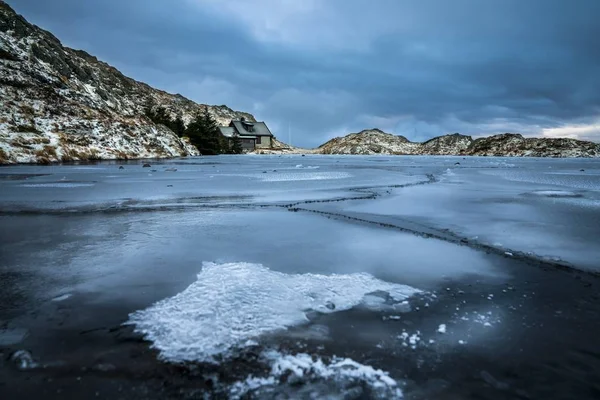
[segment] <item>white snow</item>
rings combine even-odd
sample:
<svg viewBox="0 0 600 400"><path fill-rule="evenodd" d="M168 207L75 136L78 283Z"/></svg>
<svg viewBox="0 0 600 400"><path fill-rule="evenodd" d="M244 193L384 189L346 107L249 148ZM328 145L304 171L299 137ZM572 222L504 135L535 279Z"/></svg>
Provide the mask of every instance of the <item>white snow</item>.
<svg viewBox="0 0 600 400"><path fill-rule="evenodd" d="M260 177L262 181L269 182L299 181L326 180L331 180L346 179L352 177L351 173L343 172L299 172L297 173L280 173L262 174Z"/></svg>
<svg viewBox="0 0 600 400"><path fill-rule="evenodd" d="M45 183L29 184L25 184L19 185L23 187L34 188L70 188L87 187L91 187L95 185L94 183L79 183L59 182L52 183Z"/></svg>
<svg viewBox="0 0 600 400"><path fill-rule="evenodd" d="M538 191L534 191L527 194L531 195L545 197L554 197L558 198L563 197L563 198L574 197L581 197L581 194L576 193L572 191L558 190L540 190Z"/></svg>
<svg viewBox="0 0 600 400"><path fill-rule="evenodd" d="M284 377L289 382L319 380L325 380L339 384L343 387L345 384L360 383L368 385L376 398L386 398L397 399L402 398L402 392L395 380L389 376L389 373L368 365L362 364L349 358L333 357L331 361L327 362L320 358L303 353L293 355L285 354L275 351L269 351L262 355L271 362L271 375L265 378L249 377L245 381L238 382L231 386L230 393L231 398L239 398L255 390L275 385ZM315 391L307 398L331 398L328 394L322 392L323 388L314 387ZM331 385L326 389L331 390Z"/></svg>
<svg viewBox="0 0 600 400"><path fill-rule="evenodd" d="M397 299L403 292L404 299L420 291L408 286L382 281L366 273L339 275L289 274L273 271L262 265L246 263L230 263L226 264L204 263L197 280L180 294L157 303L147 309L131 314L128 323L136 325L136 331L142 333L160 352L162 358L173 362L190 361L213 361L216 355L227 356L232 349L257 336L307 322L306 312L312 310L324 313L330 313L349 309L361 303L366 294L382 291L394 293ZM332 302L336 308L326 307Z"/></svg>
<svg viewBox="0 0 600 400"><path fill-rule="evenodd" d="M440 324L438 328L438 332L441 333L446 333L446 324Z"/></svg>
<svg viewBox="0 0 600 400"><path fill-rule="evenodd" d="M249 392L259 389L266 386L274 386L277 382L274 376L263 378L250 376L245 380L236 382L231 386L229 390L230 394L230 398L235 399L240 398L245 395Z"/></svg>
<svg viewBox="0 0 600 400"><path fill-rule="evenodd" d="M70 293L67 293L56 297L51 300L54 302L59 302L64 301L68 299L72 296Z"/></svg>

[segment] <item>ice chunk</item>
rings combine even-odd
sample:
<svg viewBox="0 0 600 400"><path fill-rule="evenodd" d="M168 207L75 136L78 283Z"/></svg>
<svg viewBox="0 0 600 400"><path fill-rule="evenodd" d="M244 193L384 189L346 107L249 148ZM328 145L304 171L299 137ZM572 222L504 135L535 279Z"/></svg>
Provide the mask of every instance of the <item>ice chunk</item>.
<svg viewBox="0 0 600 400"><path fill-rule="evenodd" d="M131 314L128 323L136 325L136 331L142 333L160 352L161 357L174 362L191 361L212 361L215 356L221 354L227 356L230 350L259 335L307 322L306 312L313 311L331 313L350 309L361 303L365 295L375 292L394 292L397 299L403 292L405 298L420 291L408 286L382 281L366 273L360 273L343 275L289 274L273 271L259 264L239 263L218 264L205 263L197 281L176 296L159 302L148 308ZM328 306L329 302L335 304L335 310Z"/></svg>
<svg viewBox="0 0 600 400"><path fill-rule="evenodd" d="M441 333L446 333L446 324L440 324L438 328L438 332Z"/></svg>
<svg viewBox="0 0 600 400"><path fill-rule="evenodd" d="M238 382L231 386L230 394L231 398L240 398L253 391L268 387L272 387L282 381L293 384L300 382L312 382L320 380L327 380L328 385L320 387L315 385L313 391L308 398L332 398L329 392L333 390L336 394L336 398L346 398L342 394L345 388L351 387L358 383L369 387L376 398L388 398L397 399L402 398L402 392L397 383L387 372L360 363L349 358L334 357L330 362L304 353L293 355L287 355L274 351L263 354L272 364L270 376L262 378L249 376L245 381Z"/></svg>
<svg viewBox="0 0 600 400"><path fill-rule="evenodd" d="M15 364L18 369L23 370L36 368L39 365L34 361L30 352L26 350L19 350L14 352L11 357L11 361Z"/></svg>
<svg viewBox="0 0 600 400"><path fill-rule="evenodd" d="M69 293L67 293L56 297L51 300L54 302L60 302L64 301L68 299L73 295Z"/></svg>

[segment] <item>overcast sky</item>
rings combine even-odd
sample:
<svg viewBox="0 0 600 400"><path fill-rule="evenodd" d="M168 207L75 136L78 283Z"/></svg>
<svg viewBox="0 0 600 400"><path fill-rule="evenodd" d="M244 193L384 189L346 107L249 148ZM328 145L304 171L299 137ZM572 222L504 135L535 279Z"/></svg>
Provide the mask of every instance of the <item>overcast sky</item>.
<svg viewBox="0 0 600 400"><path fill-rule="evenodd" d="M476 135L509 132L551 137L564 136L600 141L600 0L182 0L8 0L10 5L32 22L54 33L67 46L83 49L120 69L126 75L202 103L221 104L256 115L257 119L266 121L275 135L287 142L290 124L293 144L313 147L332 137L375 127L419 141L452 132Z"/></svg>

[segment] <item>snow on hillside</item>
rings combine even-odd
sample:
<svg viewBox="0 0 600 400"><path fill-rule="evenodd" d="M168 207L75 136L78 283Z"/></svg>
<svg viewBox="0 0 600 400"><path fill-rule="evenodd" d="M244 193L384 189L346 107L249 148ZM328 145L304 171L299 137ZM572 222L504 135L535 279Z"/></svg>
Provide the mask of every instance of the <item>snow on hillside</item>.
<svg viewBox="0 0 600 400"><path fill-rule="evenodd" d="M591 142L567 139L526 138L518 134L504 134L476 139L466 135L455 134L436 137L424 143L411 142L402 136L398 136L383 132L377 129L371 129L332 139L318 148L318 152L325 154L363 154L370 155L374 154L419 155L464 155L487 156L516 156L545 157L600 157L600 144Z"/></svg>
<svg viewBox="0 0 600 400"><path fill-rule="evenodd" d="M0 163L69 161L74 160L169 157L197 155L198 150L163 126L158 126L144 116L144 109L149 105L164 107L173 116L179 114L187 124L195 114L208 108L219 124L227 124L234 118L255 119L250 114L234 111L225 106L209 106L198 104L179 95L170 94L124 76L119 71L85 52L63 47L59 40L50 33L30 24L0 0Z"/></svg>

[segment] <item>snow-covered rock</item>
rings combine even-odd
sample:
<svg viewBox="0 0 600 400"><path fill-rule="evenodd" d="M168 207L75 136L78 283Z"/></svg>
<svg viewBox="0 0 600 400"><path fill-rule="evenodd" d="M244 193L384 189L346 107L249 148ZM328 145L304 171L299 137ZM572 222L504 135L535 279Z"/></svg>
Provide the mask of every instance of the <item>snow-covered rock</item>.
<svg viewBox="0 0 600 400"><path fill-rule="evenodd" d="M513 156L546 157L600 157L600 144L572 139L562 138L553 139L545 138L525 138L519 134L505 133L475 140L464 153L469 155L490 156Z"/></svg>
<svg viewBox="0 0 600 400"><path fill-rule="evenodd" d="M85 52L64 47L52 34L33 25L17 14L4 2L0 0L0 163L69 161L74 160L172 157L199 154L196 148L164 126L155 124L144 116L144 109L149 105L164 107L173 117L180 115L186 124L198 113L207 108L219 124L227 124L234 118L255 119L251 114L234 111L225 106L210 106L198 104L179 95L170 94L124 76L119 71Z"/></svg>
<svg viewBox="0 0 600 400"><path fill-rule="evenodd" d="M461 154L469 148L473 140L470 136L463 135L456 133L451 135L446 135L433 138L423 143L421 147L423 154L442 155L450 155Z"/></svg>
<svg viewBox="0 0 600 400"><path fill-rule="evenodd" d="M555 157L600 157L600 144L572 139L525 138L521 135L509 133L476 139L456 133L433 138L423 143L411 142L404 137L390 134L377 129L371 129L332 139L318 148L318 152L324 154L383 154L446 155L506 156Z"/></svg>
<svg viewBox="0 0 600 400"><path fill-rule="evenodd" d="M322 154L358 154L362 155L375 154L418 154L421 144L409 142L405 137L393 135L382 131L378 129L371 129L369 130L364 130L358 133L353 133L341 138L335 138L320 146L318 150Z"/></svg>

